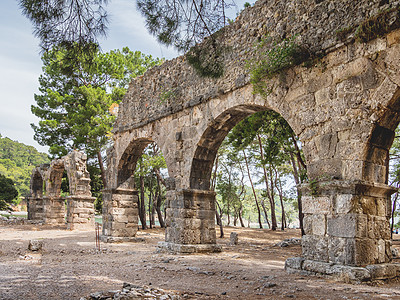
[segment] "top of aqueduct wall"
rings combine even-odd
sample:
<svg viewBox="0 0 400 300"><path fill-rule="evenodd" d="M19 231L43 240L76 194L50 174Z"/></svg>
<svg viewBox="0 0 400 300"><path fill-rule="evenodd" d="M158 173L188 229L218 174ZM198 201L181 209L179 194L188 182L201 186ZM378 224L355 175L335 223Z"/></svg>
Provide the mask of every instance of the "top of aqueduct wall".
<svg viewBox="0 0 400 300"><path fill-rule="evenodd" d="M246 61L252 57L252 50L258 41L267 34L272 37L283 38L296 36L296 43L318 55L323 55L336 50L345 44L353 41L354 30L349 32L345 39L340 40L337 33L343 29L354 28L370 17L399 5L400 1L382 0L336 0L332 1L322 0L258 0L252 8L247 8L237 17L236 21L225 28L225 43L229 49L224 57L224 73L222 77L215 79L200 77L182 56L166 62L147 71L144 75L133 80L120 107L114 133L118 134L131 129L137 128L187 108L195 106L210 99L233 91L249 83L249 74L245 67ZM162 94L169 93L174 96L164 100ZM392 22L399 20L397 15Z"/></svg>

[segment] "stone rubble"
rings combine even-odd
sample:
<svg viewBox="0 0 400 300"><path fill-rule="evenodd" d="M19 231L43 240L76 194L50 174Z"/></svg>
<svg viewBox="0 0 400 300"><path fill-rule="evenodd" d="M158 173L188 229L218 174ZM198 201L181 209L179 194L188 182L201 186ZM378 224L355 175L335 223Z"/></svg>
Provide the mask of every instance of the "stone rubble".
<svg viewBox="0 0 400 300"><path fill-rule="evenodd" d="M93 293L88 296L79 298L82 300L120 300L143 299L171 300L183 299L177 293L177 292L160 289L147 286L139 286L128 283L124 283L122 289L122 290L98 292Z"/></svg>
<svg viewBox="0 0 400 300"><path fill-rule="evenodd" d="M230 236L230 240L228 244L229 245L237 245L238 243L238 233L234 232L231 232Z"/></svg>
<svg viewBox="0 0 400 300"><path fill-rule="evenodd" d="M12 216L7 217L3 216L0 215L0 224L5 225L21 225L34 224L41 225L43 224L39 221L33 220L28 220L24 218Z"/></svg>
<svg viewBox="0 0 400 300"><path fill-rule="evenodd" d="M289 238L291 239L286 239L275 244L274 246L277 247L288 247L294 245L300 245L301 243L301 239L299 238Z"/></svg>
<svg viewBox="0 0 400 300"><path fill-rule="evenodd" d="M42 250L43 246L43 241L39 240L30 240L28 245L28 249L31 251L38 251Z"/></svg>

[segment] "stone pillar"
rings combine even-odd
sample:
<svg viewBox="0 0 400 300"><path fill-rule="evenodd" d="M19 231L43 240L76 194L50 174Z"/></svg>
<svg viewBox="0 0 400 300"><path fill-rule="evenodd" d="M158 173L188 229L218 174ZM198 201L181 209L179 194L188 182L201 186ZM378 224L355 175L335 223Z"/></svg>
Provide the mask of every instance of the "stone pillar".
<svg viewBox="0 0 400 300"><path fill-rule="evenodd" d="M72 195L67 197L67 229L72 230L77 230L94 229L95 215L94 205L95 197L81 196Z"/></svg>
<svg viewBox="0 0 400 300"><path fill-rule="evenodd" d="M135 240L136 233L138 229L138 191L131 189L126 189L118 188L116 189L107 189L103 190L103 227L101 239L105 242L132 241Z"/></svg>
<svg viewBox="0 0 400 300"><path fill-rule="evenodd" d="M43 198L29 197L27 203L28 220L43 221L44 217L43 210Z"/></svg>
<svg viewBox="0 0 400 300"><path fill-rule="evenodd" d="M159 248L177 252L183 253L206 252L220 252L222 247L216 244L215 217L215 192L202 190L188 189L183 190L173 191L167 191L167 197L166 234L166 241L159 243Z"/></svg>
<svg viewBox="0 0 400 300"><path fill-rule="evenodd" d="M386 263L391 262L391 241L389 221L391 209L390 195L396 190L388 185L358 181L354 182L344 181L332 181L303 185L303 194L302 201L304 217L303 221L305 234L302 238L302 258L297 260L289 259L286 264L287 268L300 269L311 272L331 274L337 272L341 274L346 270L353 274L361 271L363 277L372 277L370 269L377 269L376 264L382 264L386 269ZM337 266L345 266L348 267L344 269ZM354 266L353 270L347 266Z"/></svg>
<svg viewBox="0 0 400 300"><path fill-rule="evenodd" d="M45 224L58 225L64 225L65 223L65 199L61 197L48 197L44 196L43 199L43 220Z"/></svg>

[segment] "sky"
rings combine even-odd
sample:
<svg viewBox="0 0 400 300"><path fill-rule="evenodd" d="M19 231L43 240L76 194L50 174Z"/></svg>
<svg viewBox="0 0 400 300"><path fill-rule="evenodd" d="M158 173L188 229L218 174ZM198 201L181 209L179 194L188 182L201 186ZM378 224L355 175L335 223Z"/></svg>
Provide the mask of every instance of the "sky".
<svg viewBox="0 0 400 300"><path fill-rule="evenodd" d="M31 123L37 124L39 120L31 113L30 107L35 104L34 94L38 92L38 79L41 73L42 63L40 57L39 41L33 36L31 23L22 15L16 0L0 0L0 102L1 106L0 115L0 135L33 146L42 152L48 152L48 147L39 145L33 138L34 134ZM133 51L137 50L156 57L173 58L179 55L173 48L167 48L157 43L156 39L147 32L143 17L136 11L135 0L112 0L107 7L110 22L107 39L100 39L100 44L103 51L107 51L115 49L121 49L127 45ZM239 7L243 7L244 1L236 1Z"/></svg>

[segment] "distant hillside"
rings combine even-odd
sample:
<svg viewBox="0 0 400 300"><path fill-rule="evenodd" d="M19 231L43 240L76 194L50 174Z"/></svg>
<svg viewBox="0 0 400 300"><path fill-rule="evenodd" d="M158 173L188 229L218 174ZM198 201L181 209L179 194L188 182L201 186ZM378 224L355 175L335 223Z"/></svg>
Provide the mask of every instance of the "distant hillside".
<svg viewBox="0 0 400 300"><path fill-rule="evenodd" d="M0 133L0 173L13 180L19 193L19 196L25 196L29 195L30 176L33 168L37 165L50 162L47 154L38 152L33 146L29 146L10 139L6 137L2 137Z"/></svg>

